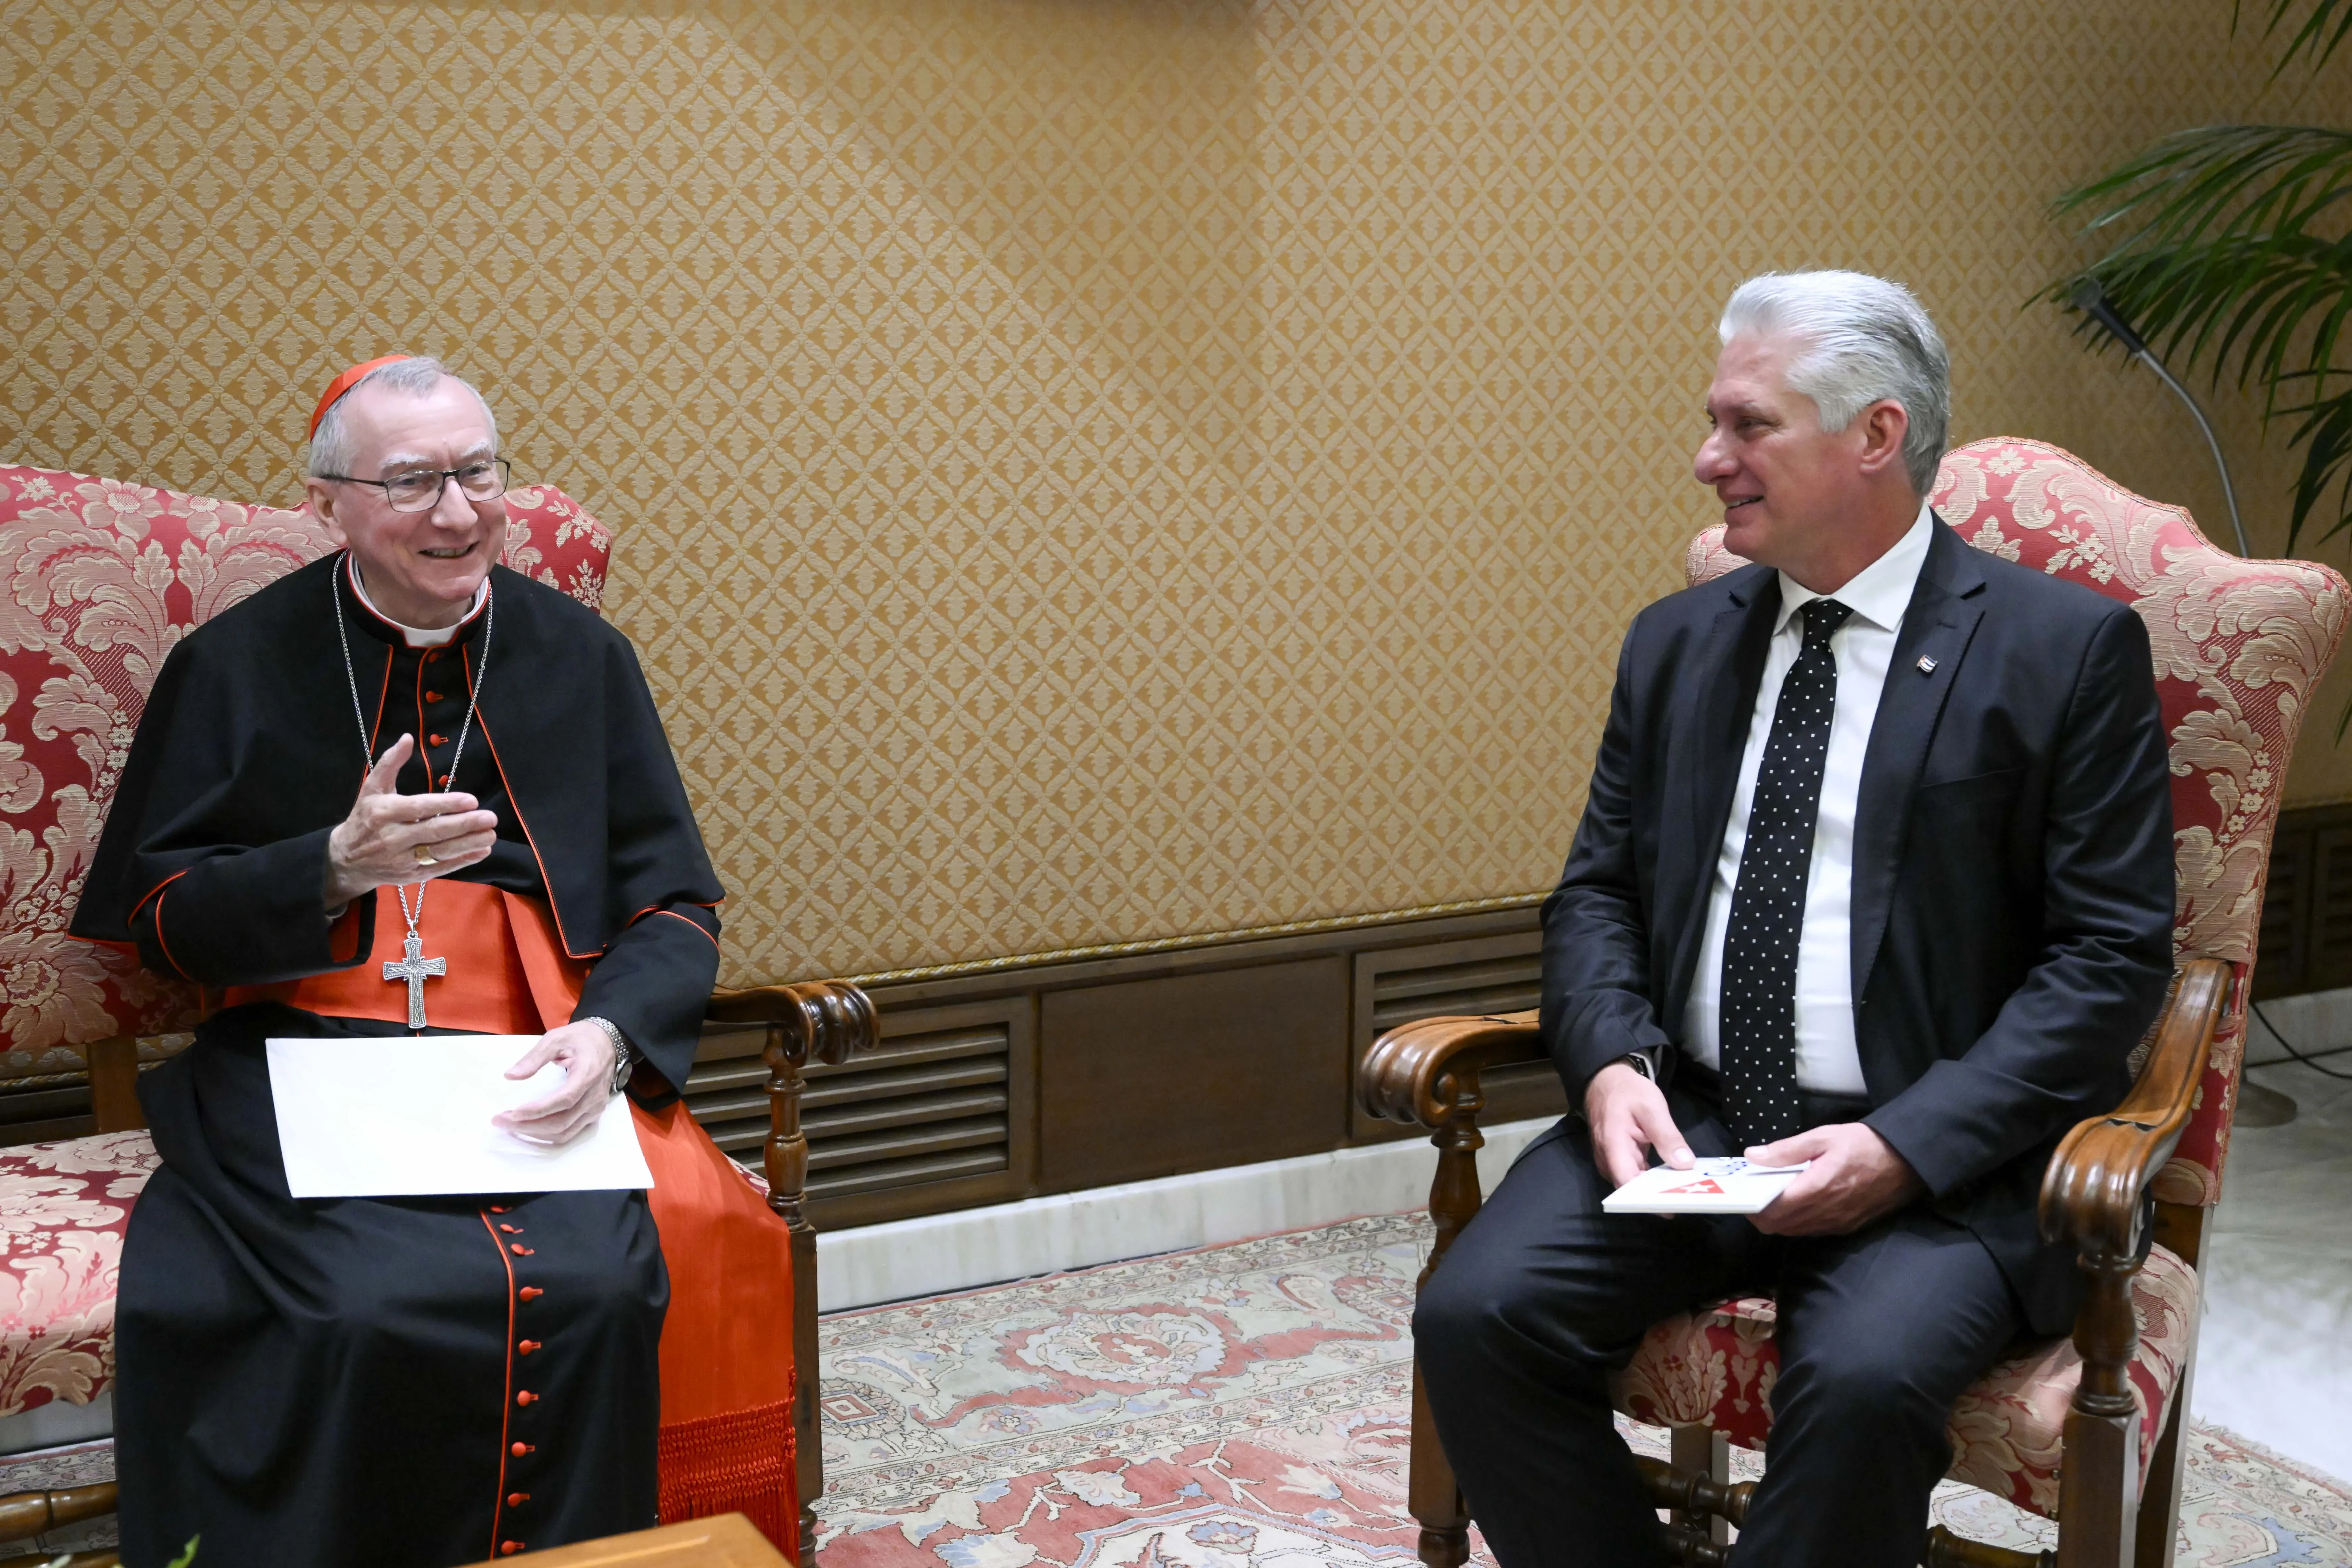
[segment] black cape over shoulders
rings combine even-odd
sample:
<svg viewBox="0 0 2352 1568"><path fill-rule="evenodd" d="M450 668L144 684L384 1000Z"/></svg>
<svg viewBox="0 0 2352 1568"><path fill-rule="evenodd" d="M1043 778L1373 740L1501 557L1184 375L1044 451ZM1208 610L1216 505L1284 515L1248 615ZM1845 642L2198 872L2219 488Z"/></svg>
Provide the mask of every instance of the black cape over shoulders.
<svg viewBox="0 0 2352 1568"><path fill-rule="evenodd" d="M323 898L328 834L350 813L362 773L355 701L380 710L398 637L352 597L337 553L293 573L191 632L172 651L155 682L69 931L78 937L138 946L150 966L213 986L269 984L358 963L373 942L373 903L362 900L356 955L331 952ZM681 1084L693 1057L708 988L635 983L687 965L716 973L719 888L649 692L628 640L583 605L502 566L491 572L492 598L473 743L458 789L486 778L511 802L499 816L531 892L544 891L567 952L595 963L579 1012L613 1019L671 1086ZM338 650L332 595L341 594L352 672ZM400 788L413 794L425 788L425 764L412 757ZM465 628L467 658L478 658L485 638L479 616ZM156 942L154 906L167 886L170 910ZM387 712L377 748L403 731Z"/></svg>

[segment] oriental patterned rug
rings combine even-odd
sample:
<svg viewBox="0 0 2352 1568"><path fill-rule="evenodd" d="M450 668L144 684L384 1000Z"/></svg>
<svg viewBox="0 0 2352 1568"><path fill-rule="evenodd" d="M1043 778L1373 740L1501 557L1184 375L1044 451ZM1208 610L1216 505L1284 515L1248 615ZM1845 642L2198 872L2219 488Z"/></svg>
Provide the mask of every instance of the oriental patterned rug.
<svg viewBox="0 0 2352 1568"><path fill-rule="evenodd" d="M1405 1510L1412 1288L1429 1238L1423 1215L1378 1217L834 1317L822 1328L827 1497L820 1506L824 1568L1407 1568L1418 1531ZM2194 1429L2179 1562L2201 1568L2352 1565L2352 1489L2214 1428ZM1987 1495L1951 1485L1936 1498L1937 1519L1967 1536L2020 1547L2047 1547L2053 1527ZM1664 1456L1664 1430L1627 1426L1636 1447ZM1756 1457L1734 1451L1742 1477L1757 1473Z"/></svg>

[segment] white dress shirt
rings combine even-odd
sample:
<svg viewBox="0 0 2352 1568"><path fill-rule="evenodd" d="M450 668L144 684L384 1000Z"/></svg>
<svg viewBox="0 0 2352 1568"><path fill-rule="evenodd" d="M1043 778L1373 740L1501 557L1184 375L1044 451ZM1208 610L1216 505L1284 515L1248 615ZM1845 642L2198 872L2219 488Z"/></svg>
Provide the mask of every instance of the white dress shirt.
<svg viewBox="0 0 2352 1568"><path fill-rule="evenodd" d="M1929 548L1934 516L1924 501L1914 525L1895 544L1832 595L1817 595L1781 573L1780 608L1749 725L1736 792L1716 866L1702 945L1683 1022L1683 1049L1710 1068L1720 1066L1721 976L1728 920L1757 781L1783 679L1803 648L1802 606L1815 598L1832 597L1853 612L1829 640L1837 672L1836 696L1810 867L1795 989L1795 1069L1800 1088L1816 1092L1859 1096L1866 1092L1854 1037L1850 939L1853 832L1860 783L1868 742L1898 631Z"/></svg>

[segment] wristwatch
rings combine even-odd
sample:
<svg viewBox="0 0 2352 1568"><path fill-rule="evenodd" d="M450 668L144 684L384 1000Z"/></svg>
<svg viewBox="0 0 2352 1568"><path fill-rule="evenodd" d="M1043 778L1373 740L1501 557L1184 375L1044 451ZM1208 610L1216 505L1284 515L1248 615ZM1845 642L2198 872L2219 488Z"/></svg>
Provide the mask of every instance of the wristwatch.
<svg viewBox="0 0 2352 1568"><path fill-rule="evenodd" d="M1619 1059L1633 1068L1642 1076L1654 1083L1657 1081L1657 1073L1654 1066L1646 1052L1629 1052Z"/></svg>
<svg viewBox="0 0 2352 1568"><path fill-rule="evenodd" d="M593 1026L604 1033L614 1047L615 1057L609 1091L617 1094L625 1089L635 1069L636 1055L625 1034L615 1023L600 1016L592 1016L574 1021Z"/></svg>

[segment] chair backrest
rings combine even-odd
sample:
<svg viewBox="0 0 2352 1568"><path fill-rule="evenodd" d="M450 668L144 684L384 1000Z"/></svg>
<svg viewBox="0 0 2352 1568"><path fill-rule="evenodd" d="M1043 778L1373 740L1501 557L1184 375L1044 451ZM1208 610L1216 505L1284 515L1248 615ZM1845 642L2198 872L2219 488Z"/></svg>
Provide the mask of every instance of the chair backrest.
<svg viewBox="0 0 2352 1568"><path fill-rule="evenodd" d="M2031 440L1992 437L1948 452L1932 499L1938 515L1975 547L2130 603L2148 626L2172 763L2177 866L2176 960L2211 957L2231 963L2236 977L2192 1120L2155 1189L2161 1200L2205 1206L2218 1201L2243 1052L2246 1005L2280 795L2307 702L2341 643L2352 589L2334 569L2298 560L2242 560L2208 542L2187 511L2132 494L2063 449ZM1723 549L1720 525L1698 534L1686 552L1685 576L1694 585L1745 563Z"/></svg>
<svg viewBox="0 0 2352 1568"><path fill-rule="evenodd" d="M309 511L250 506L63 472L0 465L0 1080L83 1070L82 1045L115 1036L155 1036L194 1026L196 991L142 971L127 956L65 935L147 695L167 652L189 629L329 550L330 541ZM511 490L504 563L601 609L611 532L551 486Z"/></svg>

